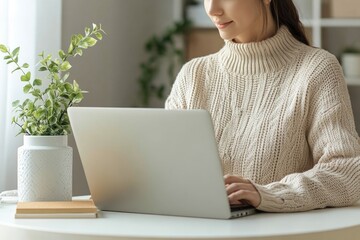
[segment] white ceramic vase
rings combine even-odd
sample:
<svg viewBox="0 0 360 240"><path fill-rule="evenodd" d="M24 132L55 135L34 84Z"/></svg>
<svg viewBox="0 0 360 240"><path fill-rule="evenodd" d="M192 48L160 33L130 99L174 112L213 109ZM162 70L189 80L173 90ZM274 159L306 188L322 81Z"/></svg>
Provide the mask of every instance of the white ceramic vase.
<svg viewBox="0 0 360 240"><path fill-rule="evenodd" d="M23 146L18 148L18 194L20 202L37 201L68 201L72 199L72 166L73 152L71 147L69 147L67 142L68 138L67 136L24 136Z"/></svg>

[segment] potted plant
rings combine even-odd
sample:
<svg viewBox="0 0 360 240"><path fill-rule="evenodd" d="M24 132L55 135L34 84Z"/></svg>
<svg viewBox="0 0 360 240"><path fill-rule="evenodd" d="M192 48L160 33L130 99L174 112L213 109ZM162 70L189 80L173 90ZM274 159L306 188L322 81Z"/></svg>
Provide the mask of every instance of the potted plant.
<svg viewBox="0 0 360 240"><path fill-rule="evenodd" d="M72 148L67 145L67 137L71 132L71 128L67 113L68 108L81 102L84 92L75 80L69 83L69 71L72 67L69 61L72 57L82 56L84 50L95 45L102 37L103 31L100 25L93 24L92 28L86 27L84 35L80 34L73 35L67 51L59 50L58 57L54 58L50 55L47 55L43 52L39 54L40 59L38 71L48 73L45 81L36 77L28 70L30 64L24 63L20 65L19 60L20 46L11 51L7 46L0 44L0 51L5 54L4 59L7 63L16 66L11 73L20 73L20 80L24 83L23 92L30 97L23 101L16 100L12 104L15 114L12 119L12 123L20 127L19 134L24 134L24 145L18 149L18 189L19 201L52 201L71 200L72 196Z"/></svg>
<svg viewBox="0 0 360 240"><path fill-rule="evenodd" d="M345 76L350 79L355 79L360 78L360 48L354 47L356 46L352 46L344 49L341 55L341 61Z"/></svg>
<svg viewBox="0 0 360 240"><path fill-rule="evenodd" d="M156 99L164 102L166 96L167 88L171 87L176 75L176 69L185 62L184 50L177 45L176 37L184 35L191 27L191 22L186 19L174 22L163 34L151 36L145 43L144 47L147 55L147 59L140 63L140 75L137 80L140 89L139 96L139 107L147 107L151 106L152 100ZM160 74L158 73L165 69L170 83L156 83L156 77Z"/></svg>

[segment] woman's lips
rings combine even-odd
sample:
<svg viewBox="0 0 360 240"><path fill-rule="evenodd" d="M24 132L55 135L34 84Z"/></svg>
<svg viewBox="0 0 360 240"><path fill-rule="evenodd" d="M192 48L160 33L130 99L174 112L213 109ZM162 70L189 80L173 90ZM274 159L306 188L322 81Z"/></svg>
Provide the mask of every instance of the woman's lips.
<svg viewBox="0 0 360 240"><path fill-rule="evenodd" d="M224 29L225 28L233 22L231 21L223 23L215 23L215 24L218 29Z"/></svg>

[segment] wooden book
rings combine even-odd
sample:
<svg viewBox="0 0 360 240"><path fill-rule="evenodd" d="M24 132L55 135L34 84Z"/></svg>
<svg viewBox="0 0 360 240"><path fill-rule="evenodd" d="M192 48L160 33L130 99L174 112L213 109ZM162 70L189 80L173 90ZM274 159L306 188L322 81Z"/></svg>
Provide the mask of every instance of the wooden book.
<svg viewBox="0 0 360 240"><path fill-rule="evenodd" d="M57 201L49 202L18 202L16 210L15 218L93 218L97 216L97 209L93 201L94 200L76 200L72 201L63 201L55 202Z"/></svg>

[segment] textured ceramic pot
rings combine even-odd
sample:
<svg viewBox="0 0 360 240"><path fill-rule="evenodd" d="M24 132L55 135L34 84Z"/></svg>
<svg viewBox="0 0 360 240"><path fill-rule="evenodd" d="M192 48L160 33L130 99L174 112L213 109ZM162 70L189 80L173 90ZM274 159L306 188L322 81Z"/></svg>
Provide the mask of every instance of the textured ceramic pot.
<svg viewBox="0 0 360 240"><path fill-rule="evenodd" d="M34 201L68 201L72 199L72 166L73 152L72 148L68 146L68 136L24 136L24 145L18 148L18 189L19 201L23 202Z"/></svg>

